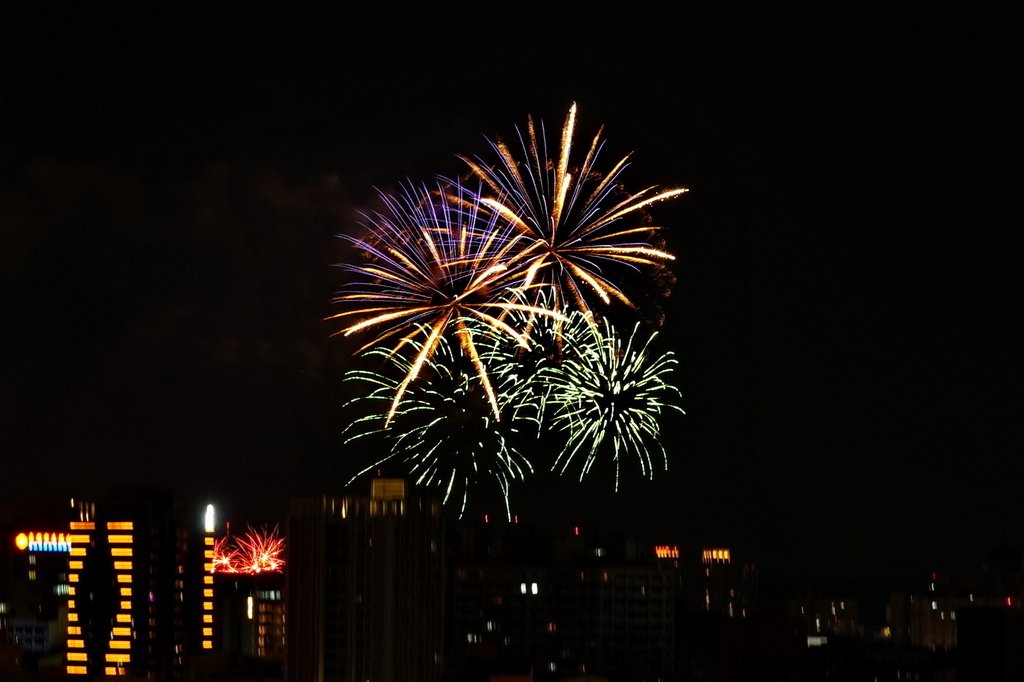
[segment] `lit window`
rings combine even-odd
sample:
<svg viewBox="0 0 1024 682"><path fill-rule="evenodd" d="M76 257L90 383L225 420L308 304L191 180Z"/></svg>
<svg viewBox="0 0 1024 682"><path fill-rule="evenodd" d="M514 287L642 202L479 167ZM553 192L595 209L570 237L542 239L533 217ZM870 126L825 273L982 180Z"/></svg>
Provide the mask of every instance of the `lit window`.
<svg viewBox="0 0 1024 682"><path fill-rule="evenodd" d="M536 582L532 582L534 583L531 583L531 594L535 595L538 594L538 585Z"/></svg>
<svg viewBox="0 0 1024 682"><path fill-rule="evenodd" d="M70 661L82 662L88 660L88 655L84 652L67 652L67 660Z"/></svg>
<svg viewBox="0 0 1024 682"><path fill-rule="evenodd" d="M520 588L521 594L526 594L526 583L524 582L520 584Z"/></svg>

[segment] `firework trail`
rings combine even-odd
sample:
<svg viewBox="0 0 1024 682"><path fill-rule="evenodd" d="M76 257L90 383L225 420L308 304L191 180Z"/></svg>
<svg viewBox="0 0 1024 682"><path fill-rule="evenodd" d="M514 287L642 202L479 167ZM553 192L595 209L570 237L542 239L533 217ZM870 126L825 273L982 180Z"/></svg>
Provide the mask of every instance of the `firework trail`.
<svg viewBox="0 0 1024 682"><path fill-rule="evenodd" d="M605 266L624 266L638 271L642 266L662 267L675 257L653 242L661 227L640 224L649 205L685 194L686 188L663 190L651 186L633 194L623 192L618 178L629 164L629 154L613 165L606 174L596 170L603 143L600 129L577 164L572 157L577 105L573 103L564 122L557 158L549 155L543 123L539 127L528 117L526 136L516 128L522 159L518 159L507 143L499 138L488 141L499 160L492 166L479 157L459 156L486 188L477 201L486 210L509 221L522 240L517 242L524 287L540 281L554 293L553 309L575 308L584 312L591 311L585 291L595 295L607 306L613 297L632 308L637 307L605 273Z"/></svg>
<svg viewBox="0 0 1024 682"><path fill-rule="evenodd" d="M677 362L671 352L656 355L652 348L656 332L643 339L638 322L625 342L608 321L588 328L590 343L573 345L571 355L567 355L560 365L547 367L540 371L547 390L546 400L551 412L550 428L566 435L566 446L556 457L552 468L564 473L581 456L580 481L588 473L602 454L609 453L615 469L615 490L618 490L622 462L627 455L635 456L645 477L653 478L655 453L663 468L667 468L667 455L660 441L659 420L668 409L684 413L671 399L681 396L679 390L666 380Z"/></svg>
<svg viewBox="0 0 1024 682"><path fill-rule="evenodd" d="M281 572L284 564L284 539L278 535L278 528L271 530L257 531L251 528L243 536L225 536L216 540L213 549L213 571L221 573L243 573L254 574L264 572Z"/></svg>
<svg viewBox="0 0 1024 682"><path fill-rule="evenodd" d="M517 301L507 286L511 266L513 270L521 237L499 213L480 211L473 194L461 184L438 180L435 187L407 184L397 198L380 192L383 210L363 214L367 236L355 237L344 235L366 259L362 262L341 264L356 280L332 300L346 309L326 319L344 321L344 327L335 334L350 335L366 331L373 336L363 349L388 343L393 354L415 347L415 355L407 365L407 373L395 390L385 422L392 420L406 391L436 351L446 333L454 333L476 369L476 377L487 395L495 420L500 416L498 401L476 349L473 328L467 321L479 322L525 347L528 336L501 319L510 311L519 310L543 316L560 316L551 310Z"/></svg>
<svg viewBox="0 0 1024 682"><path fill-rule="evenodd" d="M388 419L373 404L390 402L398 384L409 371L409 360L381 349L370 349L364 356L378 358L392 373L367 370L350 370L342 380L359 382L370 390L350 400L349 406L368 408L367 413L351 421L344 434L346 443L375 436L386 442L388 452L351 478L349 484L370 471L389 463L398 463L417 484L442 488L444 503L458 501L460 517L464 514L471 489L480 488L484 483L493 484L500 491L507 515L511 517L509 495L511 483L533 472L533 467L515 444L523 427L535 412L524 408L522 399L509 385L494 394L501 414L508 416L500 421L493 416L488 396L476 379L477 369L473 360L464 354L464 346L441 338L430 360L421 369L420 381L410 387L395 413ZM466 326L490 347L495 347L495 337L502 335L480 322L467 321Z"/></svg>

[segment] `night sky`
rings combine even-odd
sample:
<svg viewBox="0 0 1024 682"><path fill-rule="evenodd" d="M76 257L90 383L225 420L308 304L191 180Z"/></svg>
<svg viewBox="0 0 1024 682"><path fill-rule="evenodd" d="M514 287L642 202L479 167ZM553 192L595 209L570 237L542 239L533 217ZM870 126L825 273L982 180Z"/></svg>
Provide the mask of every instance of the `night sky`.
<svg viewBox="0 0 1024 682"><path fill-rule="evenodd" d="M1020 37L1021 17L946 3L895 9L889 3L752 10L678 6L667 16L653 9L522 9L387 8L329 13L176 3L172 8L123 3L68 5L6 13L0 24L0 290L5 323L0 338L0 519L25 519L72 496L100 496L118 485L168 486L196 504L218 501L234 523L282 521L290 496L340 492L363 455L342 445L342 377L353 347L331 335L331 297L342 283L340 233L354 230L355 212L373 204L375 189L461 171L456 154L487 154L485 137L509 136L532 115L557 131L572 101L578 103L577 140L589 140L602 125L609 160L634 152L622 179L629 188L688 186L689 194L651 209L677 258L661 341L676 354L685 415L664 426L670 468L647 481L631 468L617 494L604 481L540 476L513 492L513 507L525 520L636 530L686 546L721 544L771 572L884 577L976 568L997 545L1023 546L1020 384L1018 211L1007 208L1019 196L1021 61L1009 48Z"/></svg>

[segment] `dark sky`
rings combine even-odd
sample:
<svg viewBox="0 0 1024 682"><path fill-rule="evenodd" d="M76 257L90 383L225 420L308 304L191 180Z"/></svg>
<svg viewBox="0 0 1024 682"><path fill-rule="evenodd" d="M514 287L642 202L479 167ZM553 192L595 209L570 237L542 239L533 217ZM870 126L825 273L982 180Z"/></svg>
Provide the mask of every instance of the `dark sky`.
<svg viewBox="0 0 1024 682"><path fill-rule="evenodd" d="M610 157L635 152L623 180L630 188L686 186L690 194L653 210L678 258L662 338L677 355L685 416L665 427L671 465L649 482L633 475L618 494L595 482L539 481L516 492L525 518L641 529L673 542L727 544L768 571L880 576L975 568L996 545L1022 546L1019 334L1017 212L1006 207L1019 196L1021 61L1009 48L1020 36L1020 16L946 3L897 9L887 3L751 10L678 5L675 10L505 9L397 8L329 13L182 4L162 8L111 2L101 9L70 3L6 14L0 25L0 293L5 324L0 339L0 513L15 519L69 495L98 496L117 484L169 485L189 499L221 501L236 522L281 520L290 495L341 492L355 459L341 443L341 377L351 349L329 335L330 298L340 284L340 239L377 188L458 171L456 153L486 153L485 137L510 134L532 114L557 129L572 101L579 103L579 139L589 139L603 124Z"/></svg>

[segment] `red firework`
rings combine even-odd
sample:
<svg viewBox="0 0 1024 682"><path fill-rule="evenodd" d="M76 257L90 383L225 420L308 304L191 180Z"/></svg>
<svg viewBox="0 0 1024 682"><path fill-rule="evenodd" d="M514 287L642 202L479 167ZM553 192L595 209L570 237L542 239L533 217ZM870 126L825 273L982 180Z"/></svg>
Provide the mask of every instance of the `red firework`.
<svg viewBox="0 0 1024 682"><path fill-rule="evenodd" d="M255 531L250 527L243 536L218 538L214 543L213 572L255 574L269 572L281 572L285 562L282 557L284 550L284 538L279 536L277 526L272 530Z"/></svg>

